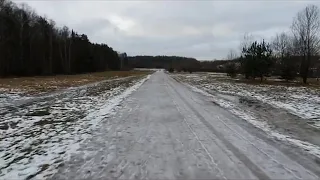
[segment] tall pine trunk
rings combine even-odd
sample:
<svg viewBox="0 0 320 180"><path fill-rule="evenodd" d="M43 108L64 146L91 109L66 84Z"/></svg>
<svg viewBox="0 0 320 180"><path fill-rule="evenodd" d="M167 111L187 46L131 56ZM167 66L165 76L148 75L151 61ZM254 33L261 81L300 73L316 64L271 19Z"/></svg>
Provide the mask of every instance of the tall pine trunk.
<svg viewBox="0 0 320 180"><path fill-rule="evenodd" d="M69 71L71 72L71 49L72 41L70 38L69 42L70 40L69 45L69 50L68 48L69 52L69 56L67 57L69 57L68 64Z"/></svg>
<svg viewBox="0 0 320 180"><path fill-rule="evenodd" d="M24 57L23 48L23 22L20 27L19 38L19 54L20 52L19 59L19 63L18 61L19 69L20 73L19 71L20 74L22 69L23 69L24 65L23 60L24 62L24 58L23 55Z"/></svg>
<svg viewBox="0 0 320 180"><path fill-rule="evenodd" d="M59 50L60 58L61 62L60 60L60 64L62 67L61 68L64 72L62 73L65 73L64 63L62 51L61 40L59 43L58 41Z"/></svg>
<svg viewBox="0 0 320 180"><path fill-rule="evenodd" d="M52 74L52 61L53 51L52 47L53 49L52 45L53 41L52 43L52 32L50 29L49 42L49 53L48 62L49 60L48 65L48 73L51 74Z"/></svg>
<svg viewBox="0 0 320 180"><path fill-rule="evenodd" d="M69 69L68 63L69 65L67 55L67 41L66 39L65 39L64 43L65 41L64 46L64 51L65 59L64 57L65 61L66 72L68 75L70 70Z"/></svg>

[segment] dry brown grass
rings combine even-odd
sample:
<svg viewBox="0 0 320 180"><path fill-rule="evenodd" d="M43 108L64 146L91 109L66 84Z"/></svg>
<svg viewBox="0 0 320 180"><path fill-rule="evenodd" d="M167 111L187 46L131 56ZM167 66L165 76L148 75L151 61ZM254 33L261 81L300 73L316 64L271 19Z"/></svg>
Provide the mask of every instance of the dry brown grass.
<svg viewBox="0 0 320 180"><path fill-rule="evenodd" d="M241 74L239 77L233 78L227 76L223 77L219 77L215 78L216 80L225 81L230 81L238 83L243 83L255 85L265 84L266 85L279 85L283 86L304 87L320 88L320 78L318 81L317 78L308 78L307 83L308 84L304 84L302 80L302 78L296 78L296 79L291 81L281 80L277 77L265 77L263 81L261 82L260 83L260 78L252 79L245 79Z"/></svg>
<svg viewBox="0 0 320 180"><path fill-rule="evenodd" d="M249 80L245 79L242 79L238 80L233 80L238 83L243 83L255 85L274 85L285 86L300 87L304 87L319 88L320 90L320 83L310 82L306 84L302 83L304 82L294 81L288 81L290 82L284 81L275 81L267 79L262 82L259 81L261 80L255 79L256 80L251 79Z"/></svg>
<svg viewBox="0 0 320 180"><path fill-rule="evenodd" d="M67 75L45 76L28 77L10 78L0 78L0 88L4 91L8 91L15 90L24 92L29 94L33 94L41 92L47 92L65 88L79 86L84 85L90 83L111 79L123 77L145 75L151 73L150 71L136 71L110 71L93 73L73 75Z"/></svg>

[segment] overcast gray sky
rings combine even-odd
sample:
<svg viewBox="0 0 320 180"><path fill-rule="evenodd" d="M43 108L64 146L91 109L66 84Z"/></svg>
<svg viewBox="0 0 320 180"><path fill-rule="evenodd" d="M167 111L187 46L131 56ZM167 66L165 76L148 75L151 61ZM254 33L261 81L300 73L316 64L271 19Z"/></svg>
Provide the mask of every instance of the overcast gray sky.
<svg viewBox="0 0 320 180"><path fill-rule="evenodd" d="M86 33L92 42L105 43L112 47L117 51L126 52L130 55L174 55L194 57L200 60L208 60L225 58L230 49L239 50L239 45L245 33L249 33L258 38L264 38L268 39L275 35L277 32L288 31L295 14L309 4L314 4L320 7L320 1L272 1L268 0L264 1L212 1L208 0L192 1L183 1L171 0L160 1L152 0L138 1L76 0L13 0L18 3L26 3L34 9L40 14L54 20L59 27L65 25L81 33Z"/></svg>

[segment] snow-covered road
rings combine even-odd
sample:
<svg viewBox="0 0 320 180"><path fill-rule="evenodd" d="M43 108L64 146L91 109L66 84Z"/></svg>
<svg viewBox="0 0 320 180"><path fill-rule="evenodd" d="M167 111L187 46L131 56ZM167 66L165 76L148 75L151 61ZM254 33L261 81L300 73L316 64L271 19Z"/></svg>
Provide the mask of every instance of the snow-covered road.
<svg viewBox="0 0 320 180"><path fill-rule="evenodd" d="M195 92L174 80L162 72L156 72L142 86L123 102L117 113L112 117L106 118L100 122L99 127L92 136L80 145L79 153L72 156L70 161L61 166L52 179L319 179L319 166L313 164L311 169L307 158L298 157L294 158L276 145L255 133L258 129L249 130L250 126L242 126L239 119L227 111L213 104L207 97ZM299 159L304 159L304 162Z"/></svg>

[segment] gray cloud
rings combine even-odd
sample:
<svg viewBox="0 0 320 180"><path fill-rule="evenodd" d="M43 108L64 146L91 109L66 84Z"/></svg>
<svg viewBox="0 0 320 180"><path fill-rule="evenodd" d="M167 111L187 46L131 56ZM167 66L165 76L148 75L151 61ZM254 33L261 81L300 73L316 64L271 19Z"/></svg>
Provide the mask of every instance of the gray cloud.
<svg viewBox="0 0 320 180"><path fill-rule="evenodd" d="M119 51L124 51L131 55L145 54L150 55L156 55L160 54L189 56L207 60L224 58L230 49L239 49L239 45L245 33L250 33L260 40L262 38L269 39L278 32L284 31L288 31L294 16L297 12L309 4L314 4L320 6L320 1L217 1L105 1L49 1L45 0L41 1L16 0L17 3L23 2L27 3L39 13L48 17L56 21L59 26L65 25L81 33L86 33L92 42L106 43Z"/></svg>

